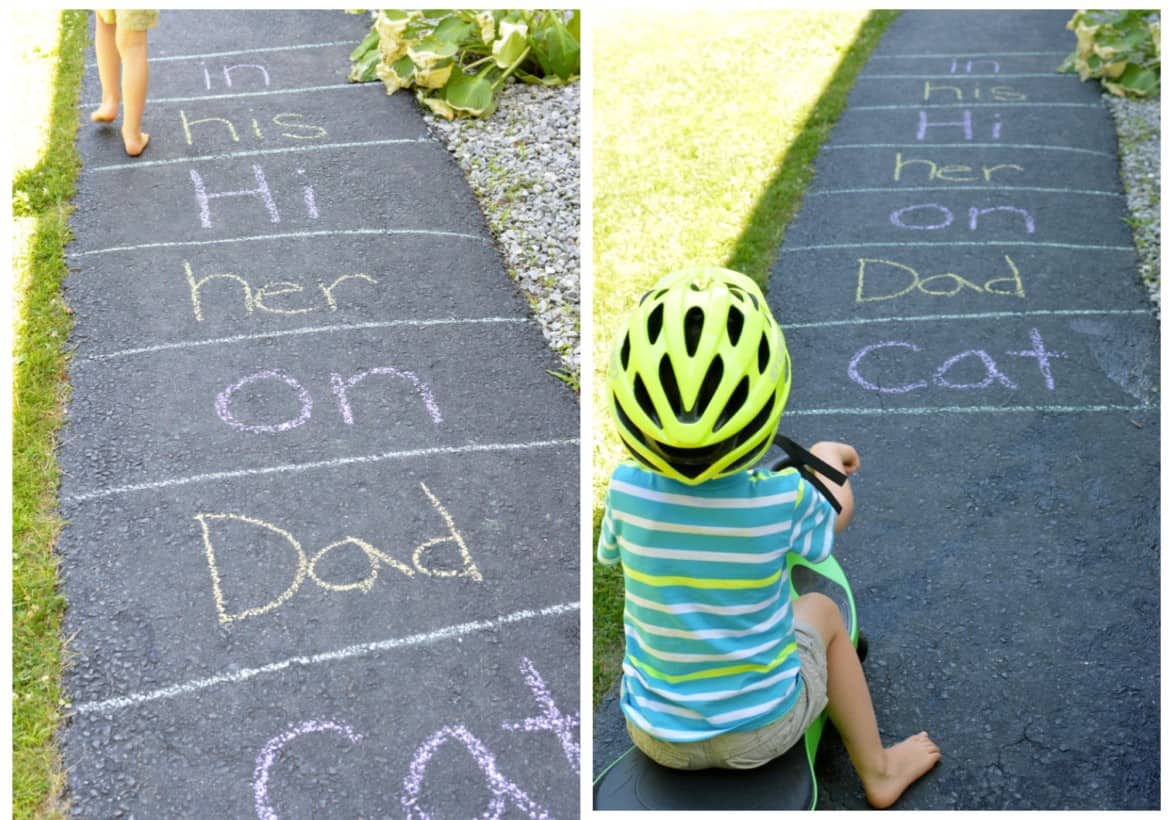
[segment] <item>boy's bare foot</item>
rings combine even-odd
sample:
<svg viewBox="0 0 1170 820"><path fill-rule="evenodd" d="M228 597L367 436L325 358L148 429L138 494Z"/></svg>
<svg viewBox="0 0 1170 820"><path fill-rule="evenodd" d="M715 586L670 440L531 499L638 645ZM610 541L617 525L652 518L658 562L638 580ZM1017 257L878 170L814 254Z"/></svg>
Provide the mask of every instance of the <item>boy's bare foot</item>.
<svg viewBox="0 0 1170 820"><path fill-rule="evenodd" d="M132 157L136 157L140 155L144 152L150 141L150 135L142 131L136 141L123 135L126 153Z"/></svg>
<svg viewBox="0 0 1170 820"><path fill-rule="evenodd" d="M92 122L99 123L106 123L113 122L117 116L119 104L117 100L109 102L103 100L100 106L90 116Z"/></svg>
<svg viewBox="0 0 1170 820"><path fill-rule="evenodd" d="M941 752L924 731L884 750L884 771L861 777L868 802L875 808L888 808L899 798L908 786L930 770L941 759Z"/></svg>

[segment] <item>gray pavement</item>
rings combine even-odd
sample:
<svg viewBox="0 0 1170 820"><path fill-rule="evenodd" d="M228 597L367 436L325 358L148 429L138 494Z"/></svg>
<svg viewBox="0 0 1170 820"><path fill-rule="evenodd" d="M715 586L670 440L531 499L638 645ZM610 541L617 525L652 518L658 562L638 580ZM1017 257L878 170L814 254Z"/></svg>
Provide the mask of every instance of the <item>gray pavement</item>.
<svg viewBox="0 0 1170 820"><path fill-rule="evenodd" d="M1097 86L1052 71L1073 45L1065 12L904 12L888 31L856 82L844 114L817 161L815 180L787 234L769 284L769 301L785 329L795 376L781 431L800 442L841 439L858 447L863 467L854 480L858 513L835 549L854 586L861 626L871 639L867 669L882 734L888 743L925 728L943 749L943 762L898 802L901 809L1158 809L1160 790L1159 328L1140 282L1120 183L1113 126ZM818 766L822 808L864 808L864 797L839 739L823 743ZM598 764L624 748L616 704L610 700L597 718Z"/></svg>
<svg viewBox="0 0 1170 820"><path fill-rule="evenodd" d="M430 138L413 98L346 83L347 55L367 31L367 18L331 12L164 12L150 37L151 81L144 128L153 138L142 158L125 157L117 128L90 125L87 115L101 94L94 68L86 71L79 146L83 161L65 297L76 315L71 405L60 451L62 509L69 522L60 542L71 664L65 677L71 717L62 739L73 814L87 817L568 816L578 811L578 403L547 371L557 364L507 275L466 182L442 145Z"/></svg>

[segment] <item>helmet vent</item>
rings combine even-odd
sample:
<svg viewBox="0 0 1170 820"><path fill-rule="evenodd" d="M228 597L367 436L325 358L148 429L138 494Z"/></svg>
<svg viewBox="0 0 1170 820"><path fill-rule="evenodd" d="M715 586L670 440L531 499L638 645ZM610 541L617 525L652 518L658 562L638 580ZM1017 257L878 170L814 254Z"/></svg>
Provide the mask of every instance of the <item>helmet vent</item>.
<svg viewBox="0 0 1170 820"><path fill-rule="evenodd" d="M688 417L688 421L696 421L704 415L722 380L724 368L721 357L715 356L705 376L692 410Z"/></svg>
<svg viewBox="0 0 1170 820"><path fill-rule="evenodd" d="M682 413L682 398L669 354L664 354L660 360L658 377L660 386L670 405L672 411L677 419Z"/></svg>
<svg viewBox="0 0 1170 820"><path fill-rule="evenodd" d="M623 371L628 369L631 348L630 345L630 339L628 331L627 332L620 350L620 363Z"/></svg>
<svg viewBox="0 0 1170 820"><path fill-rule="evenodd" d="M664 306L660 303L649 315L646 325L649 343L654 345L662 329L664 310Z"/></svg>
<svg viewBox="0 0 1170 820"><path fill-rule="evenodd" d="M744 319L742 312L737 308L733 306L729 308L727 320L727 332L729 340L733 346L737 345L743 329Z"/></svg>
<svg viewBox="0 0 1170 820"><path fill-rule="evenodd" d="M705 315L702 308L696 306L690 308L686 313L684 321L684 332L686 349L688 356L693 357L697 351L703 330Z"/></svg>
<svg viewBox="0 0 1170 820"><path fill-rule="evenodd" d="M748 379L745 375L740 381L724 406L723 410L719 418L714 425L713 432L720 430L742 407L745 403L748 397L749 391Z"/></svg>
<svg viewBox="0 0 1170 820"><path fill-rule="evenodd" d="M635 399L642 410L650 419L653 424L660 428L661 423L649 394L641 378L640 374L636 374L634 384L634 393Z"/></svg>
<svg viewBox="0 0 1170 820"><path fill-rule="evenodd" d="M758 353L758 369L760 373L764 373L770 360L770 347L768 341L767 334L761 337Z"/></svg>

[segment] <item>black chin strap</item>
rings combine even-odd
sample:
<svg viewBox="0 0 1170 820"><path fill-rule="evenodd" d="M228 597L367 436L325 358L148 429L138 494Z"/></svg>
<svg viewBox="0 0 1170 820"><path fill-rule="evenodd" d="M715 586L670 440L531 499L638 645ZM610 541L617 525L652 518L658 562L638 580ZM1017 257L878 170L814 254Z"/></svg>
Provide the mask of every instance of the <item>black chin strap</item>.
<svg viewBox="0 0 1170 820"><path fill-rule="evenodd" d="M809 481L829 502L839 515L841 507L837 499L824 485L813 471L815 471L839 486L845 483L847 476L829 465L790 439L777 435L774 440L775 444L785 451L786 457L773 464L771 469L775 471L789 467L795 467L805 479Z"/></svg>

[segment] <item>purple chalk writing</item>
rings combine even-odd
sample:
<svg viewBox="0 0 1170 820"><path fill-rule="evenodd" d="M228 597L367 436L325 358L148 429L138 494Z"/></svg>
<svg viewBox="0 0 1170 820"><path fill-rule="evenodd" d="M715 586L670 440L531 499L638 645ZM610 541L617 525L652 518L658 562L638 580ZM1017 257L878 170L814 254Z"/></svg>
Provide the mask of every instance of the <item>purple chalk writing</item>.
<svg viewBox="0 0 1170 820"><path fill-rule="evenodd" d="M326 721L309 720L298 724L269 741L262 750L257 759L253 777L253 789L256 813L259 820L277 820L277 815L271 805L268 792L268 783L270 771L277 755L286 744L303 735L312 733L333 732L345 737L354 745L363 739L347 725Z"/></svg>

